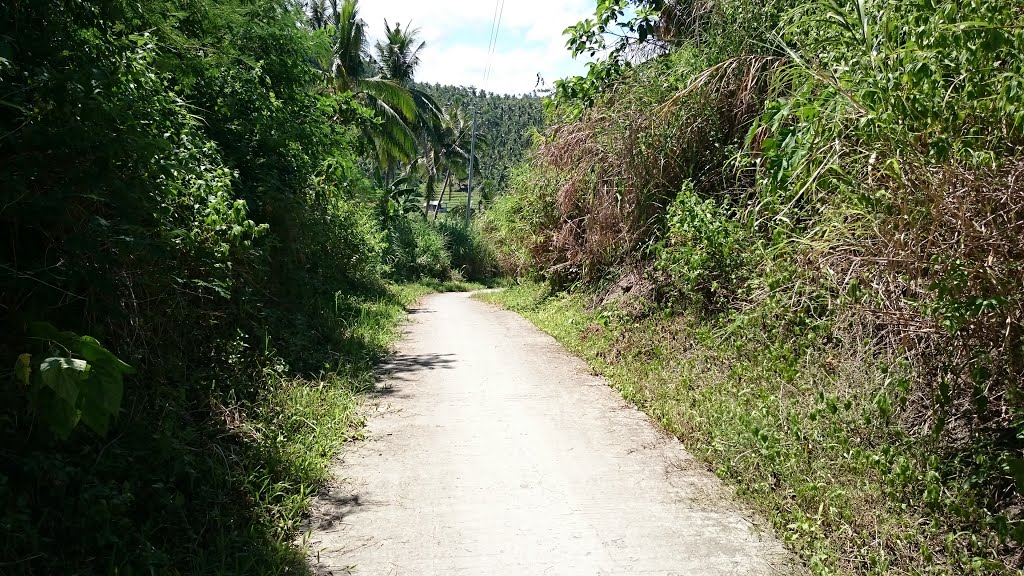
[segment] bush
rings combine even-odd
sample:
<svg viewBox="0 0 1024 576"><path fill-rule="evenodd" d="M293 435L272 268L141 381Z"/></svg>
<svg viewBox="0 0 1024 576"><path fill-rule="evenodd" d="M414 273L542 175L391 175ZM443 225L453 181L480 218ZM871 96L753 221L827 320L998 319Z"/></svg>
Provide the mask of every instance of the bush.
<svg viewBox="0 0 1024 576"><path fill-rule="evenodd" d="M450 279L452 272L452 256L446 244L445 238L437 227L418 216L400 216L390 221L390 233L389 249L386 259L392 270L393 277L402 280L414 280L425 277L440 280Z"/></svg>
<svg viewBox="0 0 1024 576"><path fill-rule="evenodd" d="M413 265L418 275L443 280L450 278L452 273L452 255L446 242L446 238L438 228L423 220L417 218L410 220L413 233L415 249L413 255Z"/></svg>
<svg viewBox="0 0 1024 576"><path fill-rule="evenodd" d="M658 286L666 302L680 303L686 308L714 312L728 309L743 281L744 266L754 252L749 235L745 234L741 225L711 199L700 200L693 191L692 185L686 183L675 202L668 206L664 239L654 247L654 266L659 275Z"/></svg>
<svg viewBox="0 0 1024 576"><path fill-rule="evenodd" d="M502 272L512 277L536 275L545 271L550 264L550 231L558 217L554 202L554 183L546 180L539 175L542 168L527 162L513 170L509 191L498 198L479 220L479 231L495 256L497 265Z"/></svg>
<svg viewBox="0 0 1024 576"><path fill-rule="evenodd" d="M463 278L475 281L481 281L493 278L497 271L497 267L494 256L489 244L484 241L477 222L467 230L464 226L445 219L437 224L438 230L444 238L447 249L450 252L453 266Z"/></svg>

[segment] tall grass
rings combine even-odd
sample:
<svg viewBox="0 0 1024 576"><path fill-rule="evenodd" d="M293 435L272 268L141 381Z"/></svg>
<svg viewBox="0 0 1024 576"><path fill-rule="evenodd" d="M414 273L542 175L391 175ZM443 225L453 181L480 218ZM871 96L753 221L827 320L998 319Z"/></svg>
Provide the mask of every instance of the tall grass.
<svg viewBox="0 0 1024 576"><path fill-rule="evenodd" d="M360 394L372 387L372 365L387 353L397 334L404 307L432 288L419 285L400 285L367 297L337 293L337 305L321 311L340 331L337 364L324 366L320 372L300 376L288 369L270 341L262 351L248 351L242 341L231 342L225 347L226 360L236 372L229 388L207 379L204 394L180 389L177 396L164 389L157 399L130 388L126 406L111 437L101 438L80 429L55 452L53 443L40 442L37 432L7 441L0 494L3 498L0 572L7 574L98 574L140 572L206 574L302 574L309 571L303 549L295 546L309 502L327 476L330 462L344 443L357 434L362 421L355 410Z"/></svg>
<svg viewBox="0 0 1024 576"><path fill-rule="evenodd" d="M620 377L625 390L762 506L818 573L1008 573L1022 567L1024 458L1020 381L1024 377L1022 231L1021 145L1024 141L1024 30L1019 2L852 0L847 2L713 3L676 23L673 52L630 70L581 114L554 122L489 217L486 228L507 271L587 294L594 312L572 298L537 304L543 310L572 301L565 315L595 322L591 332L568 331L566 335ZM666 16L674 18L701 3L676 2ZM631 292L633 305L615 305L623 291ZM607 334L589 344L587 334Z"/></svg>

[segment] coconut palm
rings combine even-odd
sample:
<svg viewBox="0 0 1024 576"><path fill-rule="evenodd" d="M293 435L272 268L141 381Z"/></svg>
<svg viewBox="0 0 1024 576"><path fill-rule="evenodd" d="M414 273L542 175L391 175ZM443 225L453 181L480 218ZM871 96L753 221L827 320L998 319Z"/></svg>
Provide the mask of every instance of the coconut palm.
<svg viewBox="0 0 1024 576"><path fill-rule="evenodd" d="M426 178L425 191L426 215L429 211L430 202L434 200L437 180L440 174L447 172L439 200L443 200L453 162L468 157L467 149L461 146L457 134L458 127L464 124L462 110L457 106L450 106L442 111L441 121L430 130L427 135L428 144L424 153ZM433 215L435 219L440 208L440 201Z"/></svg>
<svg viewBox="0 0 1024 576"><path fill-rule="evenodd" d="M432 172L429 168L433 164L430 149L434 147L433 141L444 126L443 112L432 96L414 85L415 72L421 61L420 54L426 43L419 40L419 30L408 25L403 28L400 23L393 26L385 20L385 37L375 44L375 55L374 62L378 76L395 82L406 88L411 96L416 110L416 118L412 127L418 138L419 147L423 156L413 161L413 168L421 159L428 166L428 174ZM428 185L433 183L428 175Z"/></svg>
<svg viewBox="0 0 1024 576"><path fill-rule="evenodd" d="M310 27L315 30L324 28L330 24L331 13L329 5L327 0L311 0L306 5L309 16ZM336 2L331 3L336 9Z"/></svg>
<svg viewBox="0 0 1024 576"><path fill-rule="evenodd" d="M366 77L365 57L367 52L366 23L358 15L358 0L344 0L339 11L337 5L337 0L330 0L334 31L332 49L333 62L332 70L341 90L354 90L361 81L370 79Z"/></svg>
<svg viewBox="0 0 1024 576"><path fill-rule="evenodd" d="M426 45L425 41L418 41L419 29L410 29L408 24L405 30L397 22L393 28L385 19L385 38L377 42L375 46L376 54L376 62L378 74L382 77L391 79L407 87L411 87L416 69L421 62L420 53Z"/></svg>
<svg viewBox="0 0 1024 576"><path fill-rule="evenodd" d="M472 122L462 107L457 105L453 105L444 109L441 128L431 134L428 165L430 168L427 179L426 200L428 206L433 197L435 180L443 171L445 175L441 189L440 201L443 201L445 192L451 197L452 175L459 179L467 174L470 155ZM486 145L486 139L477 134L477 147L480 148ZM439 202L434 212L434 219L437 218L441 202ZM475 168L479 166L479 156L474 158Z"/></svg>
<svg viewBox="0 0 1024 576"><path fill-rule="evenodd" d="M337 0L312 0L307 4L310 26L320 30L327 36L326 48L318 59L317 68L324 72L331 89L340 92L352 92L361 102L375 113L378 122L365 124L363 128L367 136L374 144L380 166L386 171L397 162L414 160L417 151L416 136L412 128L417 120L417 100L402 83L387 77L368 75L373 69L365 63L370 60L365 22L358 15L358 0L342 0L340 7Z"/></svg>

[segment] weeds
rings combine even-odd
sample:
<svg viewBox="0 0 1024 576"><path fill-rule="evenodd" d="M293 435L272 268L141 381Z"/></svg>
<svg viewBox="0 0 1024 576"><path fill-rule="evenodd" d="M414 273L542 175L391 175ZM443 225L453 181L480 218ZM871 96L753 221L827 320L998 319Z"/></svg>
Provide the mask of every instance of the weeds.
<svg viewBox="0 0 1024 576"><path fill-rule="evenodd" d="M667 2L658 42L673 44L670 54L625 67L580 101L562 92L549 107L554 119L532 157L488 216L488 231L508 271L568 292L526 301L514 291L500 296L585 354L612 377L626 396L646 409L757 503L816 573L878 573L1007 574L1024 567L1024 452L1020 382L1024 375L1022 328L1021 162L1024 37L1019 2L945 1L735 2ZM639 288L630 306L612 303L618 293Z"/></svg>
<svg viewBox="0 0 1024 576"><path fill-rule="evenodd" d="M287 374L271 348L244 387L217 390L212 382L198 395L159 388L160 398L143 397L136 389L126 395L127 406L112 436L105 440L80 429L54 454L52 443L40 443L38 430L6 442L0 489L4 503L2 552L4 573L39 574L59 572L72 564L79 575L149 570L165 573L248 574L306 573L306 559L293 543L310 499L327 476L329 463L344 442L356 435L361 423L354 410L362 393L372 387L371 369L398 335L397 325L404 307L433 288L422 285L398 285L376 297L345 297L334 311L345 331L342 361L320 374L298 377ZM257 391L248 397L241 396L245 389Z"/></svg>
<svg viewBox="0 0 1024 576"><path fill-rule="evenodd" d="M477 296L521 312L609 378L625 397L682 440L684 445L770 520L778 534L803 557L815 574L889 574L894 572L952 574L1015 574L1013 565L992 558L1003 544L993 520L973 497L969 484L949 480L933 443L904 433L899 416L909 403L908 367L866 356L870 349L827 344L820 328L808 332L796 342L779 340L765 317L732 318L709 324L704 320L664 314L637 320L612 308L592 309L587 294L554 294L541 284L522 284L504 291ZM957 517L969 511L979 515L975 532L961 532Z"/></svg>

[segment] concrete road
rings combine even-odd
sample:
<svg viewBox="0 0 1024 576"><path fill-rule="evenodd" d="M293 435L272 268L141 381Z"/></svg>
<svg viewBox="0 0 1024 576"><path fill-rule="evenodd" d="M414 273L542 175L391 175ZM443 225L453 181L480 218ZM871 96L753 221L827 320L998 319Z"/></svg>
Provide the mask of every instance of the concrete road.
<svg viewBox="0 0 1024 576"><path fill-rule="evenodd" d="M415 311L394 357L383 368L380 392L371 403L366 440L350 447L335 467L336 482L317 499L311 521L311 560L319 574L406 575L756 575L794 572L781 545L745 518L716 479L644 415L626 404L603 379L593 376L585 364L519 316L457 293L427 296Z"/></svg>

